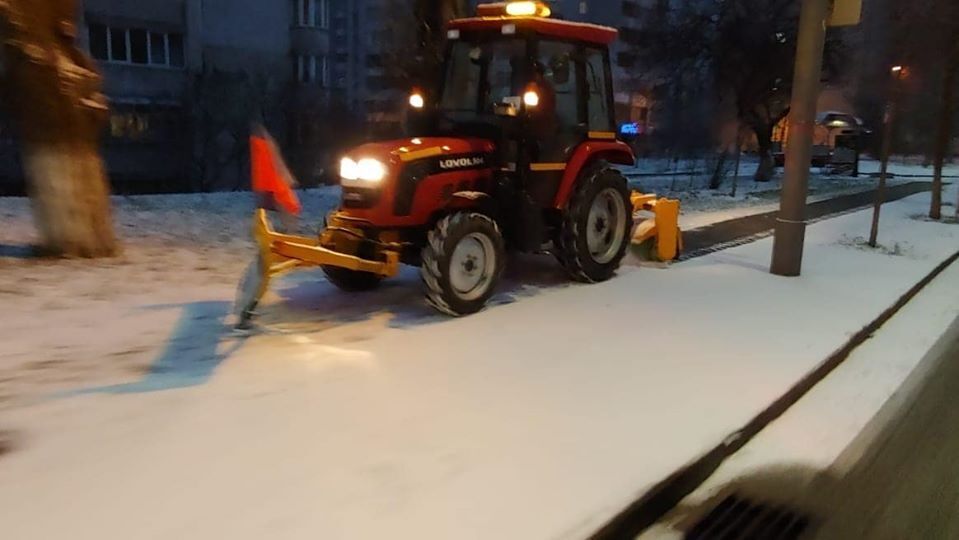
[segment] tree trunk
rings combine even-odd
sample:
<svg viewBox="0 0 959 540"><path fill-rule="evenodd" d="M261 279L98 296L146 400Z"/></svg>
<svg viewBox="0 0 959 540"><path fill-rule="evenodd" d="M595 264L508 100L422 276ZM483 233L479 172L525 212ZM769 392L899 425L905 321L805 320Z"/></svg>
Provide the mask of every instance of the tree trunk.
<svg viewBox="0 0 959 540"><path fill-rule="evenodd" d="M100 92L100 77L90 59L75 46L77 0L0 0L0 19L6 39L3 48L5 70L3 84L10 112L18 128L26 178L38 229L42 236L44 252L53 255L92 257L113 255L117 247L111 219L108 184L98 148L98 139L107 111L105 98Z"/></svg>
<svg viewBox="0 0 959 540"><path fill-rule="evenodd" d="M728 157L728 150L723 150L719 155L708 186L710 190L718 190L721 186L725 171L726 161Z"/></svg>
<svg viewBox="0 0 959 540"><path fill-rule="evenodd" d="M772 136L773 126L768 124L758 124L753 124L752 128L757 138L759 163L757 170L754 177L754 181L759 182L767 182L771 180L775 172L775 162L772 153Z"/></svg>
<svg viewBox="0 0 959 540"><path fill-rule="evenodd" d="M940 106L938 129L934 152L934 174L932 190L932 198L929 216L935 220L941 219L942 194L942 177L945 158L950 149L950 143L952 136L952 126L954 118L954 100L957 71L959 71L959 45L953 47L943 79L943 83Z"/></svg>
<svg viewBox="0 0 959 540"><path fill-rule="evenodd" d="M731 197L735 198L737 194L738 182L739 177L742 153L742 149L743 143L741 131L737 131L736 146L736 154L732 186Z"/></svg>

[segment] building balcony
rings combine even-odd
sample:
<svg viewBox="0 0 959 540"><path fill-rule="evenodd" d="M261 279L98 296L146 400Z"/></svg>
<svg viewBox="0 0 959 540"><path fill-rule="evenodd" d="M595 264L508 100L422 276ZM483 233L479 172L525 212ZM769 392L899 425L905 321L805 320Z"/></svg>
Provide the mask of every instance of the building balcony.
<svg viewBox="0 0 959 540"><path fill-rule="evenodd" d="M104 75L104 91L113 100L127 101L132 100L143 102L179 103L183 101L189 85L189 72L182 69L108 63L108 61L100 64Z"/></svg>

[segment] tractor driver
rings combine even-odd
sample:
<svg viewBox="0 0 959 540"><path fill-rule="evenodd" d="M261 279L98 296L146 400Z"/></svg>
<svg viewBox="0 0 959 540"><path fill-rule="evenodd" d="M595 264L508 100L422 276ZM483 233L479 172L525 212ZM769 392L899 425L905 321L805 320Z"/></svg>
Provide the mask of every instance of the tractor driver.
<svg viewBox="0 0 959 540"><path fill-rule="evenodd" d="M543 139L554 133L557 121L556 114L556 94L554 86L547 76L544 65L537 61L533 65L532 81L527 89L536 92L538 99L538 104L531 113L533 130L537 139Z"/></svg>
<svg viewBox="0 0 959 540"><path fill-rule="evenodd" d="M560 125L560 121L557 114L557 99L555 86L548 75L543 63L536 61L533 65L531 81L524 92L534 91L538 98L538 104L530 110L529 116L530 122L529 126L531 135L534 141L533 161L564 161L563 156L556 155L554 145L545 143L556 138Z"/></svg>

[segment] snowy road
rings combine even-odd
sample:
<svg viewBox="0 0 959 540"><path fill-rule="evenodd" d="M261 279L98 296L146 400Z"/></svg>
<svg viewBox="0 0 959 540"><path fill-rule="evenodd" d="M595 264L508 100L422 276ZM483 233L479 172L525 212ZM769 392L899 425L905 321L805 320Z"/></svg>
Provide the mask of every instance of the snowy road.
<svg viewBox="0 0 959 540"><path fill-rule="evenodd" d="M914 219L928 204L923 194L886 206L881 239L885 252L863 250L856 238L868 232L868 213L859 212L810 226L804 277L788 280L767 275L770 239L663 269L629 267L611 282L593 286L558 286L553 266L535 265L499 298L499 306L458 321L436 318L419 303L412 272L374 296L343 297L308 273L286 280L264 310L268 333L241 343L220 333L226 298L217 287L175 310L181 324L169 326L171 346L140 376L119 385L89 388L9 412L6 422L21 436L22 448L0 459L0 522L16 538L210 538L580 538L591 533L651 485L720 441L809 371L932 268L959 248L959 227Z"/></svg>
<svg viewBox="0 0 959 540"><path fill-rule="evenodd" d="M252 196L248 193L216 193L208 194L114 197L115 222L125 248L121 258L97 261L34 261L22 245L36 238L26 199L0 198L0 303L9 308L0 312L0 411L25 405L45 396L81 387L120 384L136 379L174 361L189 365L217 355L207 348L191 349L190 335L175 329L182 327L215 328L228 309L236 283L254 253L249 237ZM341 324L327 316L334 312L339 320L349 322L391 310L400 312L391 325L408 325L410 320L435 320L433 312L422 303L414 270L404 282L392 283L367 303L333 293L317 275L299 277L296 291L290 290L288 304L296 310L295 317L275 318L273 323L310 329L327 328ZM685 230L774 209L779 187L779 181L741 184L738 198L726 197L726 191L687 191L673 194L683 200L681 224ZM512 277L498 301L507 302L569 283L551 258L531 258L511 267ZM340 195L336 187L300 191L304 209L301 231L309 234L317 219L335 206ZM867 189L874 181L867 178L854 179L816 175L811 179L812 201L850 191ZM645 178L657 187L668 187L672 179ZM206 370L196 368L192 376L203 377ZM928 169L914 168L905 170L920 173Z"/></svg>

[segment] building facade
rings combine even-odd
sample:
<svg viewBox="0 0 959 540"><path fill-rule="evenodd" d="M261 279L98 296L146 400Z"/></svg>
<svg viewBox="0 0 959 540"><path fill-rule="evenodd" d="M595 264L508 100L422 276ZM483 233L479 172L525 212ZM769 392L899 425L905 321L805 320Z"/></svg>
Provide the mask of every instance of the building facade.
<svg viewBox="0 0 959 540"><path fill-rule="evenodd" d="M242 187L245 177L246 136L251 121L263 121L272 127L292 155L307 154L312 126L326 109L333 95L347 96L355 75L348 46L354 21L352 0L83 0L81 16L81 41L101 68L112 111L104 137L104 154L112 183L117 192L153 192ZM16 151L5 124L0 124L0 193L23 191Z"/></svg>
<svg viewBox="0 0 959 540"><path fill-rule="evenodd" d="M247 135L250 121L264 121L281 143L295 173L301 180L314 181L329 176L336 152L363 136L385 136L396 131L402 122L408 81L398 80L396 62L409 52L401 49L404 42L414 45L418 29L408 0L83 0L81 41L101 67L112 112L104 138L104 154L115 192L155 192L239 188L247 181ZM628 23L629 4L642 0L556 0L552 4L558 17L624 28ZM23 190L16 149L4 124L0 121L0 194ZM624 121L641 117L632 107L641 98L628 91L629 69L621 61L622 51L614 47L613 58L619 114Z"/></svg>
<svg viewBox="0 0 959 540"><path fill-rule="evenodd" d="M267 121L285 117L274 110L282 95L296 91L297 83L322 85L328 82L329 33L329 2L325 0L293 0L286 2L263 0L85 0L83 10L87 48L103 69L105 88L112 110L103 150L115 190L141 192L236 187L244 173L245 134L251 120Z"/></svg>

